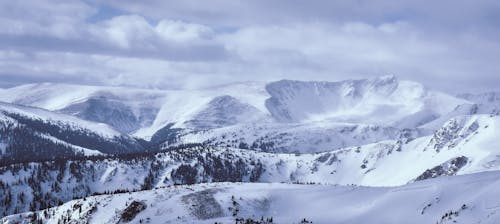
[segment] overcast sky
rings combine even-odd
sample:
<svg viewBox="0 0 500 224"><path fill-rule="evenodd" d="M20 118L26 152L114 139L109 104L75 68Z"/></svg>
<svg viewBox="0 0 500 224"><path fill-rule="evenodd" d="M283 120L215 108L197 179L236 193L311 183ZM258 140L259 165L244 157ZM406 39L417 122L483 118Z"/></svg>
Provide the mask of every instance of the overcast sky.
<svg viewBox="0 0 500 224"><path fill-rule="evenodd" d="M313 80L336 80L362 78L393 74L403 79L418 80L431 88L454 92L465 92L500 89L500 0L421 0L417 1L363 0L312 1L308 0L176 0L87 0L17 0L13 1L0 1L0 87L37 82L57 82L102 85L136 86L152 88L192 88L241 81L266 81L284 79Z"/></svg>

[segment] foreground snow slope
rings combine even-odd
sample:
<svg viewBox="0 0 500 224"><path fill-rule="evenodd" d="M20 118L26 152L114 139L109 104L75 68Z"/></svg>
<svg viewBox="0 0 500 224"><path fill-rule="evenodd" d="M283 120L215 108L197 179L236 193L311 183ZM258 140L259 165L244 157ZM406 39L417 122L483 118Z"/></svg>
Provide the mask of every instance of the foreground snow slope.
<svg viewBox="0 0 500 224"><path fill-rule="evenodd" d="M152 223L234 223L235 217L259 220L263 217L272 217L275 223L297 223L305 218L316 223L467 223L497 223L500 218L500 172L487 172L470 175L432 179L398 187L375 188L371 187L321 185L263 184L220 183L170 187L132 193L95 196L68 202L61 206L38 212L37 217L47 223L57 223L61 220L72 221L79 223L118 223L126 217L133 223L147 222ZM29 223L31 212L4 218L1 222L6 224L20 222ZM138 209L126 216L121 214L137 205L143 205L142 209Z"/></svg>

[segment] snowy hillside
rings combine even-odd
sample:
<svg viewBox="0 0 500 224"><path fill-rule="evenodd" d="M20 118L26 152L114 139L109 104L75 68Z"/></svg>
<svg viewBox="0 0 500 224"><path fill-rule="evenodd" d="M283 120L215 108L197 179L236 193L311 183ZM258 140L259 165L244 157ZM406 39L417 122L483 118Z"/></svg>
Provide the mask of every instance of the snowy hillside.
<svg viewBox="0 0 500 224"><path fill-rule="evenodd" d="M185 122L186 126L195 130L204 130L224 127L236 125L242 123L258 122L266 118L266 115L255 107L249 104L244 103L233 97L228 95L214 97L206 106L206 107L199 111L189 120Z"/></svg>
<svg viewBox="0 0 500 224"><path fill-rule="evenodd" d="M418 137L427 133L423 131L406 129L406 131L391 127L346 123L341 123L326 121L322 122L297 123L292 124L286 123L275 123L271 122L263 123L252 123L202 131L183 131L177 130L175 140L168 141L161 146L165 148L185 143L201 143L213 146L241 148L267 152L288 153L309 153L330 151L351 146L359 146L380 141L397 139L403 135ZM169 129L172 133L176 129Z"/></svg>
<svg viewBox="0 0 500 224"><path fill-rule="evenodd" d="M97 196L71 201L58 207L34 213L27 213L6 217L1 222L6 224L19 222L26 223L42 219L45 223L53 223L73 221L89 223L117 223L121 222L140 223L234 223L236 219L268 220L268 223L298 223L308 221L315 223L483 223L497 223L500 218L498 211L500 203L497 199L500 195L500 172L490 172L471 175L433 179L398 187L382 188L322 185L272 184L245 184L225 183L170 187L138 192Z"/></svg>
<svg viewBox="0 0 500 224"><path fill-rule="evenodd" d="M57 122L68 124L76 129L81 128L90 130L96 132L105 137L113 138L122 134L113 128L105 124L101 123L90 122L82 119L80 119L60 113L56 113L42 109L38 108L0 102L0 110L4 114L17 114L26 118L40 120L49 122L59 123Z"/></svg>
<svg viewBox="0 0 500 224"><path fill-rule="evenodd" d="M0 164L30 161L40 161L44 159L71 158L84 156L99 155L106 153L118 154L144 150L143 146L135 139L125 134L120 133L113 128L103 123L96 123L76 118L68 115L56 113L41 109L10 104L0 102L0 140L2 147L0 153Z"/></svg>

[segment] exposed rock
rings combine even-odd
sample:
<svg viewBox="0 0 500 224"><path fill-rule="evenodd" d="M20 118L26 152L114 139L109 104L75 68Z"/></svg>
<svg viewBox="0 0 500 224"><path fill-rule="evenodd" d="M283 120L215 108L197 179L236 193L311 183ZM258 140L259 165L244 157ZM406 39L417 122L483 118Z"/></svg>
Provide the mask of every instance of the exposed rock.
<svg viewBox="0 0 500 224"><path fill-rule="evenodd" d="M463 167L467 164L468 160L468 158L464 156L460 156L446 162L442 164L431 169L426 170L425 172L416 178L416 181L418 181L441 176L450 176L454 175Z"/></svg>
<svg viewBox="0 0 500 224"><path fill-rule="evenodd" d="M138 214L147 208L147 206L144 202L138 201L133 201L123 212L120 219L121 221L128 222L132 221L137 215Z"/></svg>

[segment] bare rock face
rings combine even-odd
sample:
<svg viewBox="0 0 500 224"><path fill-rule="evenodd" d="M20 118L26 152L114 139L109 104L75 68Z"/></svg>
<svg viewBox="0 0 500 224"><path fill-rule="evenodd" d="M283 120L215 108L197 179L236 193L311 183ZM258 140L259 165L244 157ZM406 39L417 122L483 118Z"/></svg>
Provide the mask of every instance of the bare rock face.
<svg viewBox="0 0 500 224"><path fill-rule="evenodd" d="M138 201L133 201L123 212L121 215L121 216L120 220L124 222L129 222L133 220L137 215L138 214L143 211L147 208L147 206L144 202Z"/></svg>
<svg viewBox="0 0 500 224"><path fill-rule="evenodd" d="M191 212L193 216L197 217L199 219L203 220L220 217L224 216L224 212L221 206L214 197L214 194L217 193L217 190L210 189L201 191L186 195L182 196L182 200Z"/></svg>
<svg viewBox="0 0 500 224"><path fill-rule="evenodd" d="M476 133L479 128L477 121L467 123L467 119L464 117L459 118L455 118L448 121L444 126L439 129L434 133L433 137L429 143L429 147L433 148L438 152L445 148L452 148L458 144L461 141Z"/></svg>
<svg viewBox="0 0 500 224"><path fill-rule="evenodd" d="M467 164L468 160L468 158L464 156L460 156L446 162L442 164L431 169L426 170L425 172L416 178L416 181L439 177L440 176L450 176L454 175L463 167Z"/></svg>

